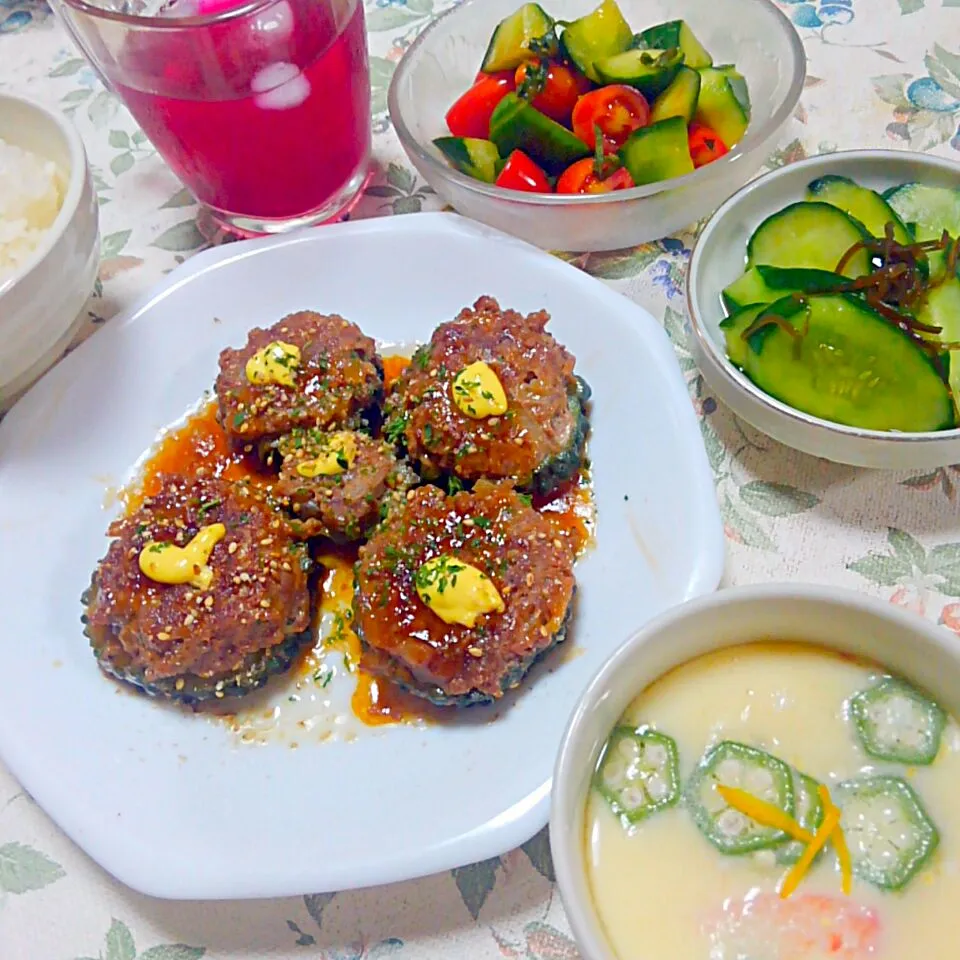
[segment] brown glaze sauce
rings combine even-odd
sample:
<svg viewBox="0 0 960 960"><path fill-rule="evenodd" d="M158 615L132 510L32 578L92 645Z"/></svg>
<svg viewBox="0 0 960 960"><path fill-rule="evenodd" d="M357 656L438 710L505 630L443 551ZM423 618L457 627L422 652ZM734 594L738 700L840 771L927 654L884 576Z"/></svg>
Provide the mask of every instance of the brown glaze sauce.
<svg viewBox="0 0 960 960"><path fill-rule="evenodd" d="M318 621L328 614L335 624L326 637L305 653L291 673L298 684L316 678L325 654L333 650L342 654L346 670L357 679L350 703L353 715L368 727L402 723L418 723L445 718L446 712L404 692L363 669L360 640L350 626L356 547L332 548L315 556L322 569L319 588ZM142 466L139 480L124 491L122 498L128 513L160 489L160 475L201 473L236 481L244 480L269 488L276 477L264 471L254 456L233 450L217 418L216 401L206 402L181 425L168 431ZM588 475L580 476L547 500L534 503L555 526L558 536L573 537L578 555L590 546L594 533L595 509ZM409 362L407 357L392 355L384 357L385 382L389 386Z"/></svg>

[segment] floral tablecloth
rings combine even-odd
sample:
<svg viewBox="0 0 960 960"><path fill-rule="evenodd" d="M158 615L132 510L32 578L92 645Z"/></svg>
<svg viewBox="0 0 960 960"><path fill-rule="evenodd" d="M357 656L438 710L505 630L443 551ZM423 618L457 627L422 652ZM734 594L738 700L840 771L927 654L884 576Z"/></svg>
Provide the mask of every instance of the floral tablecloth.
<svg viewBox="0 0 960 960"><path fill-rule="evenodd" d="M577 956L555 888L545 833L502 857L419 881L359 892L247 903L170 903L141 897L113 881L65 838L0 765L0 960L194 960L249 960L312 957L334 960L469 958L574 960ZM688 382L716 480L728 541L728 584L781 579L827 582L862 590L921 613L960 634L960 466L914 474L877 474L831 464L787 450L734 419L705 388L686 347L682 276L693 235L685 233L633 249L577 257L573 262L662 318ZM960 0L780 0L803 39L809 60L806 90L771 164L782 165L819 152L866 146L912 148L960 159ZM71 114L85 141L99 192L104 253L99 279L79 341L89 336L163 275L203 246L190 199L122 107L99 84L46 7L37 0L0 0L0 89L30 94ZM434 0L368 0L377 174L353 216L406 215L441 206L405 162L386 113L386 91L396 62L435 11Z"/></svg>

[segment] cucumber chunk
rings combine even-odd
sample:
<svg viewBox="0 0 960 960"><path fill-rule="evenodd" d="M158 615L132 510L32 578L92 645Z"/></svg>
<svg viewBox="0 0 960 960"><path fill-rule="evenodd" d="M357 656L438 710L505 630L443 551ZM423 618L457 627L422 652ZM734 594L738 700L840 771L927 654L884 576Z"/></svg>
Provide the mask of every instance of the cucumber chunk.
<svg viewBox="0 0 960 960"><path fill-rule="evenodd" d="M619 157L637 186L681 176L693 172L694 167L690 154L686 122L680 117L674 117L635 131L619 150Z"/></svg>
<svg viewBox="0 0 960 960"><path fill-rule="evenodd" d="M794 817L798 824L812 834L816 833L824 818L825 810L818 793L819 784L815 779L794 769L792 771L795 802ZM776 849L776 861L781 864L788 865L798 862L805 849L805 844L795 840L791 840Z"/></svg>
<svg viewBox="0 0 960 960"><path fill-rule="evenodd" d="M904 682L893 678L886 678L874 686L858 693L850 700L850 714L863 749L871 756L877 759L912 765L932 765L938 753L946 718L944 711L935 703Z"/></svg>
<svg viewBox="0 0 960 960"><path fill-rule="evenodd" d="M561 46L566 55L583 74L596 83L602 82L595 66L596 62L623 52L629 48L633 40L631 28L614 0L604 0L595 10L571 23L565 29L561 37Z"/></svg>
<svg viewBox="0 0 960 960"><path fill-rule="evenodd" d="M481 71L489 73L516 69L521 63L541 55L548 56L556 53L558 48L553 19L536 3L526 3L513 14L501 21L495 29L482 62Z"/></svg>
<svg viewBox="0 0 960 960"><path fill-rule="evenodd" d="M945 229L952 237L960 237L960 189L934 187L918 183L907 183L887 192L885 198L891 207L912 230L916 241L939 239Z"/></svg>
<svg viewBox="0 0 960 960"><path fill-rule="evenodd" d="M748 87L745 79L735 65L729 64L714 67L727 78L736 97L741 106L748 117L750 116L751 108L751 102Z"/></svg>
<svg viewBox="0 0 960 960"><path fill-rule="evenodd" d="M941 328L941 333L935 338L944 343L960 342L960 278L955 276L946 280L929 290L925 304L918 313L917 319L921 322ZM960 354L951 350L950 355L948 382L956 402L960 400ZM939 266L939 274L943 274L944 266L942 262Z"/></svg>
<svg viewBox="0 0 960 960"><path fill-rule="evenodd" d="M677 745L672 738L647 727L618 726L613 731L600 758L594 780L595 786L625 827L635 824L656 812L676 804L681 794Z"/></svg>
<svg viewBox="0 0 960 960"><path fill-rule="evenodd" d="M723 320L719 325L724 333L728 356L732 363L740 369L746 372L748 344L753 339L744 335L762 314L775 314L786 319L804 309L802 303L789 295L785 296L781 294L781 298L770 304L761 303L749 304Z"/></svg>
<svg viewBox="0 0 960 960"><path fill-rule="evenodd" d="M884 890L899 890L906 886L927 863L939 844L939 834L916 793L905 780L894 776L882 775L854 779L837 785L833 793L842 814L841 823L850 849L853 871L860 878Z"/></svg>
<svg viewBox="0 0 960 960"><path fill-rule="evenodd" d="M911 235L898 215L879 194L854 182L848 178L834 175L827 175L811 182L807 189L807 200L824 202L837 207L862 224L871 235L878 238L884 238L886 224L892 222L894 226L894 238L898 243L907 244L911 242Z"/></svg>
<svg viewBox="0 0 960 960"><path fill-rule="evenodd" d="M806 268L834 271L843 256L854 244L869 238L864 227L837 207L823 202L802 201L787 206L764 220L750 238L747 247L748 268L760 264L779 267ZM846 276L855 278L869 273L871 268L870 258L866 250L859 250L848 262L843 272Z"/></svg>
<svg viewBox="0 0 960 960"><path fill-rule="evenodd" d="M772 303L791 293L815 293L831 291L848 282L848 278L829 271L804 268L781 268L761 264L749 269L739 278L721 292L726 308L733 311L750 304Z"/></svg>
<svg viewBox="0 0 960 960"><path fill-rule="evenodd" d="M513 150L521 150L542 166L549 173L558 174L575 161L590 155L591 151L587 145L564 127L536 109L512 91L504 97L493 111L490 123L490 139L497 149L501 157L508 157Z"/></svg>
<svg viewBox="0 0 960 960"><path fill-rule="evenodd" d="M666 50L629 50L598 61L595 65L598 74L603 82L626 84L635 88L650 101L665 90L675 78L683 64L683 54L676 48Z"/></svg>
<svg viewBox="0 0 960 960"><path fill-rule="evenodd" d="M462 138L449 136L434 139L434 143L454 168L481 181L493 183L496 179L501 158L497 147L490 141L472 138Z"/></svg>
<svg viewBox="0 0 960 960"><path fill-rule="evenodd" d="M701 760L685 790L685 801L697 826L709 842L723 854L739 855L776 846L787 838L783 832L760 824L739 811L728 806L716 789L717 785L739 788L766 802L778 807L792 817L794 810L793 780L790 768L780 760L758 749L732 741L722 741L710 749Z"/></svg>
<svg viewBox="0 0 960 960"><path fill-rule="evenodd" d="M713 60L708 51L704 48L686 22L682 20L675 20L651 27L638 34L634 41L634 45L643 49L663 49L678 48L684 56L686 64L693 69L712 66Z"/></svg>
<svg viewBox="0 0 960 960"><path fill-rule="evenodd" d="M715 68L709 67L700 69L701 85L695 118L696 122L710 127L730 150L745 134L749 121L748 113L741 104L728 77L721 71Z"/></svg>
<svg viewBox="0 0 960 960"><path fill-rule="evenodd" d="M929 356L908 336L852 295L809 296L808 305L787 320L795 335L772 323L749 337L744 372L757 386L783 403L822 419L865 429L916 432L936 431L954 426L954 410L950 392Z"/></svg>
<svg viewBox="0 0 960 960"><path fill-rule="evenodd" d="M651 124L675 117L680 117L689 125L695 114L701 82L699 72L684 65L679 70L667 88L657 97L652 105L650 117Z"/></svg>

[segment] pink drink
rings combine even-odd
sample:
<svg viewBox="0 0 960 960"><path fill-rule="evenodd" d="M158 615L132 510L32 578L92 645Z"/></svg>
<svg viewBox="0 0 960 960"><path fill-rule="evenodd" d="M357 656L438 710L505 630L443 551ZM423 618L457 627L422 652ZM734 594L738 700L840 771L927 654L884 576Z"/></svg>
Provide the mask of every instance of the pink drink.
<svg viewBox="0 0 960 960"><path fill-rule="evenodd" d="M114 59L101 64L111 83L162 156L200 202L210 207L219 221L238 232L266 232L303 222L316 222L341 212L363 183L370 149L370 94L363 6L359 0L278 0L272 4L246 5L247 13L219 13L219 18L181 18L149 19L151 26L128 32Z"/></svg>

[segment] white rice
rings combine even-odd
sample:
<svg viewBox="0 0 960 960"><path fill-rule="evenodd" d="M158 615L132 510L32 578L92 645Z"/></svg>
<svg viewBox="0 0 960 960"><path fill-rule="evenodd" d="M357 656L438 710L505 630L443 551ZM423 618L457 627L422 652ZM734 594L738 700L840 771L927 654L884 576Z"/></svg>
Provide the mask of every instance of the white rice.
<svg viewBox="0 0 960 960"><path fill-rule="evenodd" d="M42 242L46 233L55 221L64 199L64 177L53 162L6 142L0 137L0 285L19 272Z"/></svg>

